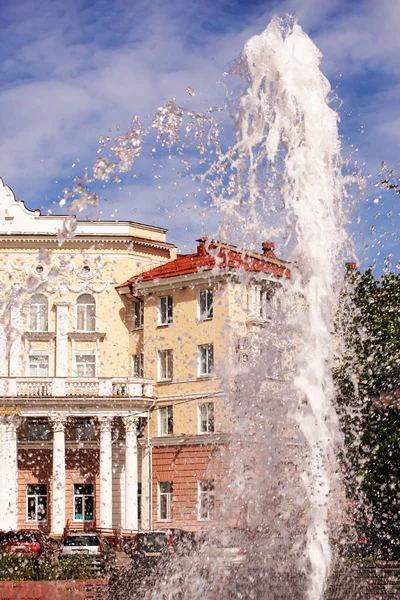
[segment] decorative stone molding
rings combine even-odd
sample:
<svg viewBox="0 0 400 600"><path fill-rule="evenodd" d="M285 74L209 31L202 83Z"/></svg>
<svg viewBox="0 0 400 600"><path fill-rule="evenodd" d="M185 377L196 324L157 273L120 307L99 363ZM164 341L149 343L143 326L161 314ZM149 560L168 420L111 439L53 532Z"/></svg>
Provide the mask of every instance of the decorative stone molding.
<svg viewBox="0 0 400 600"><path fill-rule="evenodd" d="M23 338L28 340L29 341L33 340L36 341L48 341L56 338L56 333L54 332L23 332L22 336Z"/></svg>
<svg viewBox="0 0 400 600"><path fill-rule="evenodd" d="M106 333L104 332L95 332L97 331L89 332L79 332L71 331L73 332L68 332L68 337L71 339L78 341L95 341L106 338Z"/></svg>
<svg viewBox="0 0 400 600"><path fill-rule="evenodd" d="M113 423L114 419L113 417L100 417L98 420L101 432L111 432L112 430Z"/></svg>
<svg viewBox="0 0 400 600"><path fill-rule="evenodd" d="M70 301L69 303L66 299L60 298L55 300L54 301L54 305L57 306L64 306L69 307L70 305Z"/></svg>
<svg viewBox="0 0 400 600"><path fill-rule="evenodd" d="M57 414L53 414L49 415L49 420L54 432L64 432L67 419L65 415Z"/></svg>
<svg viewBox="0 0 400 600"><path fill-rule="evenodd" d="M139 417L133 416L129 415L131 416L123 417L123 421L125 426L126 431L129 432L138 433L139 419Z"/></svg>

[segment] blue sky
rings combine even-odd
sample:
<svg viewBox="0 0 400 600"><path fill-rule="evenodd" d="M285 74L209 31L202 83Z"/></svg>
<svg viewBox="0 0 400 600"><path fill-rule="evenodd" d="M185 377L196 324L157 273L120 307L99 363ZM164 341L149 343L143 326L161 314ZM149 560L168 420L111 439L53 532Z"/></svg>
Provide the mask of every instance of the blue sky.
<svg viewBox="0 0 400 600"><path fill-rule="evenodd" d="M224 105L223 74L240 54L246 39L264 29L274 14L296 13L302 26L324 54L322 69L341 99L340 126L344 154L369 177L370 183L353 216L352 231L361 265L365 267L377 259L380 265L385 257L392 253L394 265L399 259L399 196L379 191L373 184L378 181L381 161L385 160L391 168L399 168L400 120L400 38L398 30L400 3L392 0L270 0L266 1L120 0L0 0L0 176L29 207L63 213L58 204L62 191L85 166L91 167L95 161L99 136L119 127L125 132L134 114L144 121L161 105L173 98L186 110L206 110L210 106ZM215 218L198 214L203 199L190 181L167 167L165 153L152 154L149 147L136 168L139 178L124 177L121 184L108 184L104 187L99 208L90 210L91 217L131 219L170 228L169 239L183 250L191 248L194 238L215 226ZM188 85L197 93L192 97L186 91ZM225 130L229 129L229 120L225 119Z"/></svg>

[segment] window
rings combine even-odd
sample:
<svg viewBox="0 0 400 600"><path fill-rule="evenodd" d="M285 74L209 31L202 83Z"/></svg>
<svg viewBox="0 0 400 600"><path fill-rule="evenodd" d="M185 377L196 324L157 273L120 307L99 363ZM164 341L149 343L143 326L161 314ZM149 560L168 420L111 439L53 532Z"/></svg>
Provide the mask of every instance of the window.
<svg viewBox="0 0 400 600"><path fill-rule="evenodd" d="M168 295L160 298L159 305L159 325L165 325L173 322L173 300L172 295Z"/></svg>
<svg viewBox="0 0 400 600"><path fill-rule="evenodd" d="M94 513L94 488L93 484L74 484L74 521L93 521Z"/></svg>
<svg viewBox="0 0 400 600"><path fill-rule="evenodd" d="M198 347L199 349L199 376L212 375L214 368L214 353L213 344L206 344Z"/></svg>
<svg viewBox="0 0 400 600"><path fill-rule="evenodd" d="M27 500L27 521L34 522L47 521L47 508L48 504L47 491L47 484L28 484L26 492Z"/></svg>
<svg viewBox="0 0 400 600"><path fill-rule="evenodd" d="M207 403L203 403L199 405L199 433L210 433L214 432L214 402L209 402Z"/></svg>
<svg viewBox="0 0 400 600"><path fill-rule="evenodd" d="M214 505L214 480L199 480L198 483L198 496L199 494L198 503L198 514L199 520L209 520L211 517Z"/></svg>
<svg viewBox="0 0 400 600"><path fill-rule="evenodd" d="M29 441L44 441L49 440L51 436L50 433L51 433L50 426L47 419L29 419L27 422L27 436Z"/></svg>
<svg viewBox="0 0 400 600"><path fill-rule="evenodd" d="M173 408L172 404L167 406L164 406L159 409L159 435L173 435Z"/></svg>
<svg viewBox="0 0 400 600"><path fill-rule="evenodd" d="M89 294L82 294L77 298L76 315L76 327L78 331L87 332L91 332L96 330L96 308L95 301L94 297Z"/></svg>
<svg viewBox="0 0 400 600"><path fill-rule="evenodd" d="M133 362L132 360L132 365L133 377L138 378L143 378L144 376L144 355L145 354L141 353L132 356Z"/></svg>
<svg viewBox="0 0 400 600"><path fill-rule="evenodd" d="M213 318L213 290L201 290L199 296L200 320L209 320Z"/></svg>
<svg viewBox="0 0 400 600"><path fill-rule="evenodd" d="M44 355L45 356L39 355L29 355L29 377L48 377L49 373L49 357Z"/></svg>
<svg viewBox="0 0 400 600"><path fill-rule="evenodd" d="M274 289L265 285L258 284L249 289L249 309L252 316L254 319L262 321L269 321L273 316L274 311L278 308L278 303Z"/></svg>
<svg viewBox="0 0 400 600"><path fill-rule="evenodd" d="M171 349L159 351L159 380L169 380L173 378L173 353Z"/></svg>
<svg viewBox="0 0 400 600"><path fill-rule="evenodd" d="M75 355L75 368L77 377L87 377L92 378L96 376L96 355Z"/></svg>
<svg viewBox="0 0 400 600"><path fill-rule="evenodd" d="M133 301L133 329L139 329L143 327L144 321L144 315L143 302L138 300L134 300L136 301Z"/></svg>
<svg viewBox="0 0 400 600"><path fill-rule="evenodd" d="M31 297L30 301L29 316L29 330L33 332L43 332L48 331L48 301L46 297L42 294L36 294Z"/></svg>
<svg viewBox="0 0 400 600"><path fill-rule="evenodd" d="M96 438L96 429L94 420L90 418L77 418L74 422L74 441L94 441Z"/></svg>
<svg viewBox="0 0 400 600"><path fill-rule="evenodd" d="M172 518L172 482L168 481L159 482L159 514L158 516L159 520L170 521Z"/></svg>

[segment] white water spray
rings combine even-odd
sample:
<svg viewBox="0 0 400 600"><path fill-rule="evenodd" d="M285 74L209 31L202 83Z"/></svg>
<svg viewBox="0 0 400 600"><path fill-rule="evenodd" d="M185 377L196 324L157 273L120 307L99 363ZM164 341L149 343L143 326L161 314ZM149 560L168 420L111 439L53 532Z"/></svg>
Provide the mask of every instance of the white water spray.
<svg viewBox="0 0 400 600"><path fill-rule="evenodd" d="M295 376L295 384L301 404L298 422L309 448L305 459L303 479L309 498L310 509L307 537L307 554L312 569L307 593L309 600L316 600L322 597L330 568L331 558L328 530L328 510L334 485L331 479L336 471L335 444L339 439L336 414L332 406L333 390L331 371L333 354L331 333L338 288L336 280L341 252L346 244L342 203L345 192L337 124L339 116L329 106L330 84L320 70L321 53L297 23L274 19L265 31L247 41L242 57L246 89L241 95L236 123L238 140L232 165L237 169L239 182L232 206L240 195L246 194L247 214L253 216L244 226L251 238L258 234L266 215L260 215L258 206L265 191L265 178L261 170L278 173L281 181L280 194L288 220L295 224L293 259L300 268L294 271L293 292L304 298L305 308L299 327L301 346ZM223 201L221 208L229 210L229 202Z"/></svg>

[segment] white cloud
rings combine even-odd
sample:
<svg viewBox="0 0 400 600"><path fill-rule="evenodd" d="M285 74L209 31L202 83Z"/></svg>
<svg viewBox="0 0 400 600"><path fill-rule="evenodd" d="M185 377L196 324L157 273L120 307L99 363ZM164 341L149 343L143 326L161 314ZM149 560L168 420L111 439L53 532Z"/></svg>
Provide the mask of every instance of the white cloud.
<svg viewBox="0 0 400 600"><path fill-rule="evenodd" d="M3 85L0 89L0 174L31 207L42 204L49 191L56 195L75 173L71 166L79 157L81 167L95 163L98 136L119 124L124 131L134 113L144 118L173 96L183 106L202 111L224 101L224 88L218 82L231 60L238 56L246 39L265 28L274 11L295 13L324 54L323 69L337 85L337 75L342 74L340 92L344 100L341 129L347 143L348 132L364 125L365 133L361 136L352 131L353 141L359 147L360 162L367 162L367 169L375 169L383 158L396 167L398 136L398 102L400 38L397 33L400 11L400 4L391 0L356 2L349 0L275 0L253 5L227 0L197 2L191 0L168 3L158 1L98 0L90 6L78 0L67 2L42 0L39 12L37 2L27 0L8 4L3 25L4 52L0 59ZM117 187L109 186L104 193L120 204L120 213L129 218L132 196L138 205L136 215L152 221L159 218L158 203L165 204L171 215L175 197L172 173L164 178L162 193L155 192L154 180L145 177L133 186L124 180L119 193ZM184 208L175 211L173 220L162 217L162 224L184 232L185 221L191 231L203 227L195 212ZM143 173L152 165L145 151L139 171ZM188 84L197 91L193 99L185 91ZM183 199L190 188L189 183L181 183ZM380 74L386 77L384 91L379 86ZM107 213L110 201L106 201L103 212ZM61 181L59 185L48 185L55 180Z"/></svg>

